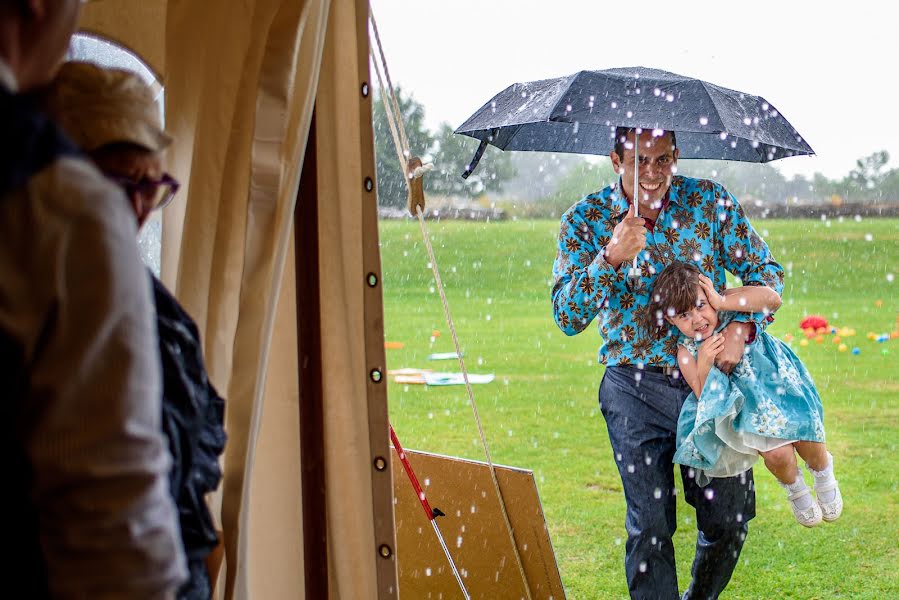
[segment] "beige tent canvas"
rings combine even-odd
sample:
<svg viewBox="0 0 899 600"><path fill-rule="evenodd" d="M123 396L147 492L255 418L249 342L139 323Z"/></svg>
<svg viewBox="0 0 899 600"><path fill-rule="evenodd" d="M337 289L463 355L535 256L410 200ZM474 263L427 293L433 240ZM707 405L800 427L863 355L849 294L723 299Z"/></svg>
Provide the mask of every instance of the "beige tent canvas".
<svg viewBox="0 0 899 600"><path fill-rule="evenodd" d="M80 30L117 43L136 55L156 74L164 91L166 127L176 140L168 156L169 171L184 184L182 201L165 210L162 226L162 278L192 314L201 330L211 379L227 399L226 426L229 436L221 495L215 502L225 537L226 557L216 594L230 598L396 598L396 562L379 554L379 546L394 547L391 469L374 467L379 456L388 465L386 380L372 375L384 369L384 354L368 62L367 2L348 0L248 0L240 2L189 0L92 0L83 6Z"/></svg>
<svg viewBox="0 0 899 600"><path fill-rule="evenodd" d="M112 42L134 54L155 76L163 92L166 128L176 141L168 153L169 170L182 184L180 200L165 210L162 221L161 277L198 323L212 381L225 398L228 436L221 493L211 500L224 535L225 556L216 587L217 598L366 599L398 597L393 481L389 455L382 299L371 111L373 87L369 71L368 4L362 0L87 0L82 9L80 32Z"/></svg>

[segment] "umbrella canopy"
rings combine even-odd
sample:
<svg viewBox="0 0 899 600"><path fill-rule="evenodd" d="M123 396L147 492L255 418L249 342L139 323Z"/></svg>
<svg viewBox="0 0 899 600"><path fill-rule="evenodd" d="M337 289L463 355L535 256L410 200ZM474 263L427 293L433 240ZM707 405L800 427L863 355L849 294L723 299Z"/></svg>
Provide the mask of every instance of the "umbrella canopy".
<svg viewBox="0 0 899 600"><path fill-rule="evenodd" d="M763 98L661 70L642 67L631 67L594 71L583 71L560 78L513 84L495 96L464 122L455 132L481 140L481 145L466 174L470 174L488 143L504 150L548 151L608 155L613 149L616 126L676 131L680 157L765 162L796 155L813 155L814 151L772 104Z"/></svg>

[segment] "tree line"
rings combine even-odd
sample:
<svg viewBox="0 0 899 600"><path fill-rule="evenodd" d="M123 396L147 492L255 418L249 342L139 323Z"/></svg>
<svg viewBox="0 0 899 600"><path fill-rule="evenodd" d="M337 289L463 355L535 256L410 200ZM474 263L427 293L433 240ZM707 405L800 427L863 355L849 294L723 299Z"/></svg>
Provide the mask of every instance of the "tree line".
<svg viewBox="0 0 899 600"><path fill-rule="evenodd" d="M607 157L531 152L504 152L489 146L476 170L466 181L460 177L478 146L478 141L470 137L453 134L454 126L443 122L435 132L425 126L425 107L398 87L397 97L411 151L436 167L425 176L425 190L429 197L449 198L464 201L488 198L492 203L522 216L557 216L586 194L601 189L615 178ZM679 172L692 176L712 178L723 184L745 205L763 203L767 205L800 204L899 203L899 168L889 168L889 153L884 150L858 159L854 168L842 179L831 179L818 172L809 178L802 175L787 178L771 165L728 161L694 160L679 160ZM373 113L379 206L401 208L406 205L406 189L382 100L376 97Z"/></svg>

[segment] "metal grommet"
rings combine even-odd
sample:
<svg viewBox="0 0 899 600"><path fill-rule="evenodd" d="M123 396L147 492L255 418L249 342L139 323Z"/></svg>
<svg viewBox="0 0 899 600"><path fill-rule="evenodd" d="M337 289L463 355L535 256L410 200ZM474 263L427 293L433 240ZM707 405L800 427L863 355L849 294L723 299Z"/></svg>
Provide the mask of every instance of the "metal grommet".
<svg viewBox="0 0 899 600"><path fill-rule="evenodd" d="M371 370L370 375L371 380L376 383L380 383L382 379L382 374L380 369L376 368Z"/></svg>
<svg viewBox="0 0 899 600"><path fill-rule="evenodd" d="M371 192L372 191L374 187L374 183L371 177L366 177L364 181L364 187L367 192Z"/></svg>
<svg viewBox="0 0 899 600"><path fill-rule="evenodd" d="M367 282L370 287L376 287L378 283L378 278L376 274L372 272L370 272L367 276Z"/></svg>
<svg viewBox="0 0 899 600"><path fill-rule="evenodd" d="M392 554L392 549L387 544L382 544L379 548L378 552L381 557L386 558L390 558Z"/></svg>
<svg viewBox="0 0 899 600"><path fill-rule="evenodd" d="M374 459L373 463L374 467L377 471L382 471L386 470L387 466L386 460L383 457L379 456Z"/></svg>
<svg viewBox="0 0 899 600"><path fill-rule="evenodd" d="M367 82L362 82L361 89L361 93L363 97L368 97L369 95L369 86Z"/></svg>

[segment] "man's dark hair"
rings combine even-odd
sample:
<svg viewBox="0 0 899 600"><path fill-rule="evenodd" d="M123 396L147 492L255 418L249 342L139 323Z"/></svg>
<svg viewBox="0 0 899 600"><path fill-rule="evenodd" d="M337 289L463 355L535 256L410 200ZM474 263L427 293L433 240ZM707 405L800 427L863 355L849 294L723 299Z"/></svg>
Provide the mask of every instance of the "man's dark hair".
<svg viewBox="0 0 899 600"><path fill-rule="evenodd" d="M629 133L634 132L636 137L636 128L624 127L616 127L615 132L615 137L614 152L621 158L623 158L624 148L626 138ZM672 130L668 130L664 132L670 134L672 143L672 148L677 149L676 133Z"/></svg>
<svg viewBox="0 0 899 600"><path fill-rule="evenodd" d="M663 270L656 279L650 292L650 301L639 325L652 339L660 339L666 336L669 329L664 317L677 315L695 308L698 296L697 289L702 271L694 264L678 261L674 261Z"/></svg>

